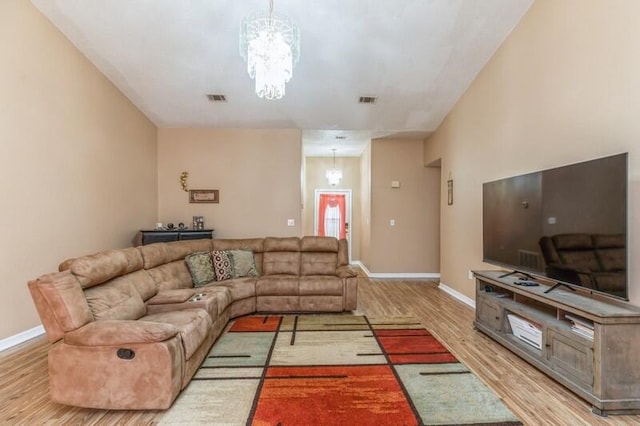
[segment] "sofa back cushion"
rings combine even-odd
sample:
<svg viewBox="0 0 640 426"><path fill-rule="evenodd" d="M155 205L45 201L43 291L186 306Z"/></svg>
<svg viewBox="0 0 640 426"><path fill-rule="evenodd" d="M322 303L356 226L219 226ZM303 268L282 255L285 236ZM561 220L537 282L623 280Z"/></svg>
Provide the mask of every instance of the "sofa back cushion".
<svg viewBox="0 0 640 426"><path fill-rule="evenodd" d="M262 275L300 275L300 257L301 243L299 238L295 237L284 238L268 237L264 239L263 271Z"/></svg>
<svg viewBox="0 0 640 426"><path fill-rule="evenodd" d="M182 288L192 288L193 286L191 275L185 262L183 259L181 259L154 267L155 268L148 269L147 271L157 285L158 291Z"/></svg>
<svg viewBox="0 0 640 426"><path fill-rule="evenodd" d="M85 296L94 318L97 320L136 320L146 314L146 308L142 298L127 276L123 276L114 279L104 284L90 288L85 290Z"/></svg>
<svg viewBox="0 0 640 426"><path fill-rule="evenodd" d="M335 275L338 265L338 254L339 248L338 239L331 237L326 237L308 236L301 239L301 266L300 275L304 276L315 275Z"/></svg>
<svg viewBox="0 0 640 426"><path fill-rule="evenodd" d="M83 288L87 288L101 284L113 278L133 272L142 269L143 265L143 260L139 251L134 248L125 248L127 249L111 250L81 257L64 261L59 266L59 271L70 270L77 278Z"/></svg>

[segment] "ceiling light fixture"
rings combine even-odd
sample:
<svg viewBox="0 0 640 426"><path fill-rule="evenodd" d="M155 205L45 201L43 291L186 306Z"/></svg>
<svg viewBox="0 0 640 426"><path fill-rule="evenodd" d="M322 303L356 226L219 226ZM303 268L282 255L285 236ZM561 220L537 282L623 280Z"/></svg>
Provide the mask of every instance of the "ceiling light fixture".
<svg viewBox="0 0 640 426"><path fill-rule="evenodd" d="M240 54L247 63L247 70L251 78L255 78L255 91L258 96L269 100L280 99L285 95L285 84L292 78L293 68L298 61L300 37L297 25L285 17L279 17L273 14L273 0L269 0L269 13L255 12L244 18L241 24L240 39Z"/></svg>
<svg viewBox="0 0 640 426"><path fill-rule="evenodd" d="M333 153L333 168L326 171L326 177L330 185L335 186L339 184L340 183L340 179L342 179L342 171L336 167L335 155L336 149L334 148L332 149Z"/></svg>

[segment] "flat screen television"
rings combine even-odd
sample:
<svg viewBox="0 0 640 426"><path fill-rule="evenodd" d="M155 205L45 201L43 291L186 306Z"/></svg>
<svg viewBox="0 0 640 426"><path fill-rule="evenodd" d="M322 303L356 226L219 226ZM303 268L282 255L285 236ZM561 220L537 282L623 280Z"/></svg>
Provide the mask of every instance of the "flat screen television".
<svg viewBox="0 0 640 426"><path fill-rule="evenodd" d="M602 158L483 183L483 261L535 277L545 277L569 287L628 300L627 279L627 210L628 154L624 153Z"/></svg>

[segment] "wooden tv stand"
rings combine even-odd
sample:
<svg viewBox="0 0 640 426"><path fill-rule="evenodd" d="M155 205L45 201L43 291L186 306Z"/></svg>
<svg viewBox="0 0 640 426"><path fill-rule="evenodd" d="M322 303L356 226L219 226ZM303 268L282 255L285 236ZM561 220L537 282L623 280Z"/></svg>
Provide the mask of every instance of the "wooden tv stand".
<svg viewBox="0 0 640 426"><path fill-rule="evenodd" d="M625 302L595 296L581 291L573 292L559 287L545 294L554 282L542 283L534 288L515 285L518 275L499 278L505 271L473 271L476 281L476 312L475 327L592 404L594 413L601 415L614 414L640 414L640 309ZM537 348L514 335L508 317L509 313L534 324L541 332L541 349ZM593 339L583 336L571 328L571 323L566 317L567 313L593 324Z"/></svg>

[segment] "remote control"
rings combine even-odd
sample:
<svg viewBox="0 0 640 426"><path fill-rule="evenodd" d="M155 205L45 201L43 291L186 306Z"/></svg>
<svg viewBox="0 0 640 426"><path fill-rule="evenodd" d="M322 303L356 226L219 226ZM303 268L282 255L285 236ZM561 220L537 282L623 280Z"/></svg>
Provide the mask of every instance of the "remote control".
<svg viewBox="0 0 640 426"><path fill-rule="evenodd" d="M514 281L514 284L524 286L539 286L539 283L535 281L529 280L523 280L519 279L521 280Z"/></svg>

